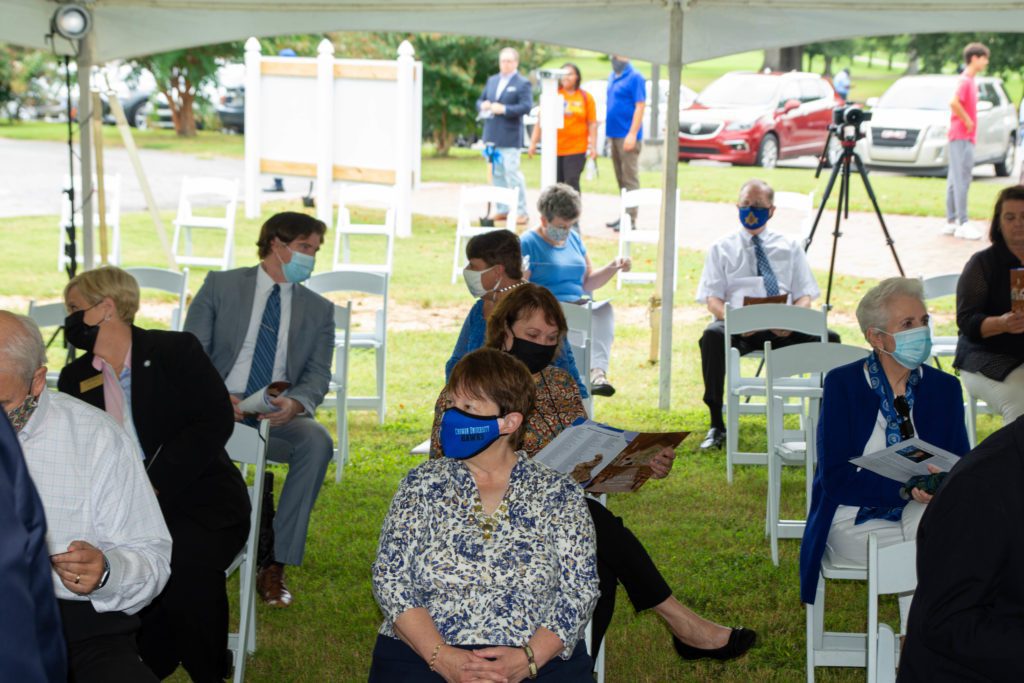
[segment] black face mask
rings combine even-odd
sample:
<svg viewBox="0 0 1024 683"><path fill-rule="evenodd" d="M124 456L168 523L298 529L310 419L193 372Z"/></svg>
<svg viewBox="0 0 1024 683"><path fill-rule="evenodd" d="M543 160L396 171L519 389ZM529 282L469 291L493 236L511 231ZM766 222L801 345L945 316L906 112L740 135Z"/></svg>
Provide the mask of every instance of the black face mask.
<svg viewBox="0 0 1024 683"><path fill-rule="evenodd" d="M99 332L99 325L90 325L84 322L84 314L92 308L77 311L67 316L64 323L64 332L66 341L77 349L88 352L92 352Z"/></svg>
<svg viewBox="0 0 1024 683"><path fill-rule="evenodd" d="M516 358L524 363L532 374L536 374L552 363L558 345L543 345L513 336L513 342L511 348L508 352Z"/></svg>

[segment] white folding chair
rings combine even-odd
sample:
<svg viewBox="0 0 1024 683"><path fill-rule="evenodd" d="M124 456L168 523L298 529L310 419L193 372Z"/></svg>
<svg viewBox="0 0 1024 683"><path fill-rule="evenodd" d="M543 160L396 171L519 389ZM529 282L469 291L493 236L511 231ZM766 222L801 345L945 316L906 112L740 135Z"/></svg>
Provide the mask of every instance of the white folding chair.
<svg viewBox="0 0 1024 683"><path fill-rule="evenodd" d="M334 456L336 471L335 481L340 484L344 468L349 458L347 419L348 357L348 350L351 346L350 334L352 302L348 301L345 306L334 305L335 337L335 365L328 389L335 393L337 445Z"/></svg>
<svg viewBox="0 0 1024 683"><path fill-rule="evenodd" d="M178 305L171 311L170 329L174 331L181 331L183 328L187 303L189 269L185 268L180 272L165 269L149 267L133 267L124 269L137 280L140 288L145 288L161 290L178 296Z"/></svg>
<svg viewBox="0 0 1024 683"><path fill-rule="evenodd" d="M775 191L773 203L776 209L799 212L800 218L800 239L802 245L807 238L813 226L814 210L814 191L805 194L787 191Z"/></svg>
<svg viewBox="0 0 1024 683"><path fill-rule="evenodd" d="M389 186L363 184L340 187L338 199L338 211L332 269L365 270L371 272L391 273L396 222L395 189ZM385 241L385 255L383 263L374 263L352 262L349 238L354 235L362 235L383 237ZM351 215L351 207L357 205L385 209L384 223L379 224L353 223Z"/></svg>
<svg viewBox="0 0 1024 683"><path fill-rule="evenodd" d="M908 541L879 548L877 534L870 534L868 540L868 615L867 638L867 683L894 683L896 679L896 666L899 659L897 636L890 626L879 622L878 611L878 597L882 595L910 593L916 589L917 582L916 569L916 541ZM900 634L906 634L906 624L901 624Z"/></svg>
<svg viewBox="0 0 1024 683"><path fill-rule="evenodd" d="M659 217L661 208L662 194L661 189L650 189L628 190L623 189L621 193L619 225L619 245L618 254L619 258L632 256L631 244L646 244L657 245L660 240ZM618 271L617 288L621 290L623 283L654 283L657 271L640 271L635 263L629 272ZM641 229L635 225L629 212L632 209L645 209L644 213L655 216L652 228ZM678 248L674 255L675 263L673 289L676 285L678 272ZM681 215L679 208L679 191L676 190L676 209L677 225Z"/></svg>
<svg viewBox="0 0 1024 683"><path fill-rule="evenodd" d="M814 604L806 604L806 638L807 682L814 683L815 667L847 667L864 668L867 664L867 636L862 633L838 632L825 632L824 627L825 597L825 579L866 581L867 577L867 566L843 565L834 564L826 553L821 563Z"/></svg>
<svg viewBox="0 0 1024 683"><path fill-rule="evenodd" d="M958 273L928 277L920 276L920 280L923 286L925 302L949 296L955 296L959 277ZM933 324L930 320L929 325L932 332L932 355L937 368L941 369L940 358L955 356L958 337L954 335L941 336L935 335Z"/></svg>
<svg viewBox="0 0 1024 683"><path fill-rule="evenodd" d="M184 177L177 212L172 248L176 260L179 265L197 265L218 267L222 270L230 269L233 264L233 248L239 181L219 178L195 177ZM224 244L221 256L198 256L193 254L192 229L216 230L224 232ZM184 232L184 252L179 252L179 242ZM216 211L218 215L206 215ZM203 212L197 214L197 208Z"/></svg>
<svg viewBox="0 0 1024 683"><path fill-rule="evenodd" d="M772 562L778 567L778 539L783 538L802 538L806 520L780 519L781 479L783 465L803 465L805 469L805 508L809 509L814 468L816 461L816 430L822 390L822 377L831 369L867 357L869 350L847 345L823 342L799 344L772 350L771 342L764 342L765 371L765 388L767 407L767 455L768 469L767 522L766 532L770 539ZM785 430L783 410L785 398L796 398L803 402L800 430Z"/></svg>
<svg viewBox="0 0 1024 683"><path fill-rule="evenodd" d="M570 345L574 358L577 371L588 392L588 397L583 400L588 416L593 417L593 398L590 388L590 376L592 345L592 315L593 301L588 301L586 305L581 305L559 302L566 319L568 328L567 341Z"/></svg>
<svg viewBox="0 0 1024 683"><path fill-rule="evenodd" d="M246 543L225 574L230 576L235 570L239 570L240 599L239 604L240 612L239 631L228 634L228 647L233 653L234 674L233 683L242 683L245 678L246 657L256 651L256 634L255 585L262 501L263 482L266 465L266 455L270 426L269 421L262 420L258 429L239 423L235 424L234 431L226 446L227 453L232 460L242 465L243 476L250 464L255 468L254 484L248 487L251 505L250 528Z"/></svg>
<svg viewBox="0 0 1024 683"><path fill-rule="evenodd" d="M121 174L104 175L105 185L105 212L109 238L108 264L117 265L121 262L120 250ZM72 207L67 195L63 194L61 199L60 210L57 271L62 273L69 260L65 252L68 241L67 229L71 222ZM76 228L77 258L81 264L81 247L80 230L83 223L81 208L84 199L81 193L81 177L76 175L74 179L75 195L74 217ZM94 259L89 268L100 265L99 222L98 199L94 195L90 201L93 207L93 225L94 229L93 246ZM70 176L64 175L64 189L70 188ZM96 192L96 179L93 178L93 187Z"/></svg>
<svg viewBox="0 0 1024 683"><path fill-rule="evenodd" d="M332 292L353 292L381 297L381 305L375 312L375 324L373 329L368 332L357 332L351 333L346 349L371 349L375 352L376 366L376 396L346 396L347 410L371 410L376 411L380 425L384 423L386 408L386 362L387 340L387 313L389 274L360 271L337 270L315 275L307 281L307 285L311 290L323 295ZM336 336L335 347L346 342Z"/></svg>
<svg viewBox="0 0 1024 683"><path fill-rule="evenodd" d="M514 188L507 188L488 185L461 187L457 219L453 257L452 276L451 283L455 284L462 272L465 261L463 240L497 229L507 228L515 231L518 208L518 190ZM499 204L508 205L508 215L505 225L497 225L493 227L482 227L473 225L481 216L486 214L488 206L495 206Z"/></svg>
<svg viewBox="0 0 1024 683"><path fill-rule="evenodd" d="M822 341L828 341L825 309L818 310L783 304L762 304L732 308L727 302L725 314L725 333L724 337L726 364L725 402L726 406L726 445L727 479L732 482L734 465L741 464L767 465L767 452L740 452L738 448L739 440L739 415L744 414L766 414L766 402L741 402L742 397L765 397L765 382L762 377L743 375L739 351L731 346L732 336L750 332L771 329L780 329L800 332L818 337ZM788 403L783 406L784 413L799 414L802 410L802 405ZM747 355L756 357L762 355L760 350ZM784 392L784 387L776 390Z"/></svg>
<svg viewBox="0 0 1024 683"><path fill-rule="evenodd" d="M34 301L29 301L28 315L41 329L50 328L58 328L47 341L47 348L60 333L67 314L64 304L59 302L46 304L38 304ZM56 388L60 372L60 369L52 370L48 369L46 378L47 388Z"/></svg>

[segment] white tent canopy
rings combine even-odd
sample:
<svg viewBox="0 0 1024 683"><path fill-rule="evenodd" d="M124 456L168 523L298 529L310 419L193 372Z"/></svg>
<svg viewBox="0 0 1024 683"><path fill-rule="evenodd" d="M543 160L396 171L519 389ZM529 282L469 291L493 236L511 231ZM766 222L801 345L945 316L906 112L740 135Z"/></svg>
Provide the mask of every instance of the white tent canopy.
<svg viewBox="0 0 1024 683"><path fill-rule="evenodd" d="M102 63L111 60L256 36L370 30L453 33L528 40L596 50L669 65L669 111L677 111L680 64L745 51L861 36L954 31L998 31L1024 26L1024 0L648 0L427 0L97 0L83 3L92 11L93 27L85 62ZM46 49L50 19L58 4L45 0L0 0L0 42ZM668 409L671 377L671 328L674 234L663 227L675 224L675 202L666 203L662 212L660 303L668 313L660 322L660 407ZM663 183L664 197L674 197L677 177L674 155L669 154ZM667 140L676 139L678 117L668 117ZM83 131L82 167L90 166L87 133ZM58 38L56 50L73 54L73 46ZM86 257L91 251L91 236L84 236ZM91 173L83 173L86 185Z"/></svg>

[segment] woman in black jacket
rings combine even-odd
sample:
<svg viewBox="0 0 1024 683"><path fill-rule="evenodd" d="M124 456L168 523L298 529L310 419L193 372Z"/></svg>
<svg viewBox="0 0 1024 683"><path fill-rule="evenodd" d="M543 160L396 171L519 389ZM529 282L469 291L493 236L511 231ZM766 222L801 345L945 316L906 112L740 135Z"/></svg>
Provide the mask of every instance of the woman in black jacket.
<svg viewBox="0 0 1024 683"><path fill-rule="evenodd" d="M86 353L61 371L58 389L106 411L135 438L173 541L170 579L162 594L140 613L142 623L138 638L141 657L160 679L170 676L180 662L195 682L220 681L227 675L230 661L227 655L228 605L224 572L246 541L250 524L250 504L244 480L224 451L234 428L233 410L225 385L193 334L141 329L132 324L139 305L139 286L132 276L119 268L105 267L81 273L65 286L64 299L69 314L65 322L66 341Z"/></svg>

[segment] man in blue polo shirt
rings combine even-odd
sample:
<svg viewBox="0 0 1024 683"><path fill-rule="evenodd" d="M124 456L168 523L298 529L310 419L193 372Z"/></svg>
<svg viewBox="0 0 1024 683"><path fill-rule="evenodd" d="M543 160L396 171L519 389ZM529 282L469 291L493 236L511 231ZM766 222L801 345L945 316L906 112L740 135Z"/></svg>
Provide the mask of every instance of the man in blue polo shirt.
<svg viewBox="0 0 1024 683"><path fill-rule="evenodd" d="M633 69L628 58L618 55L612 55L611 60L613 71L609 78L607 90L606 136L609 140L616 179L620 189L634 190L639 189L638 164L642 138L642 123L646 99L646 85L644 77ZM619 219L606 224L617 231L619 227ZM636 222L636 208L628 210L632 219Z"/></svg>

